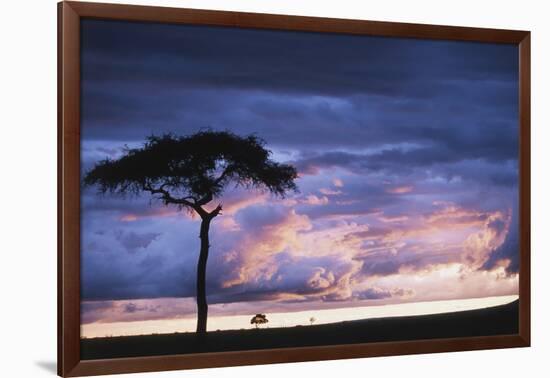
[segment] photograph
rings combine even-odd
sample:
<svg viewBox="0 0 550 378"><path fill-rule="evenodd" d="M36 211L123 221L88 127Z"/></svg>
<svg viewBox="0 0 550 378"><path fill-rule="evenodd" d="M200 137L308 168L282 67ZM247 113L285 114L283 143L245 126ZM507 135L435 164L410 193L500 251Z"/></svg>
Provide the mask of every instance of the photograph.
<svg viewBox="0 0 550 378"><path fill-rule="evenodd" d="M84 18L80 19L80 360L91 360L227 352L508 335L518 335L520 322L520 65L518 44L288 30Z"/></svg>

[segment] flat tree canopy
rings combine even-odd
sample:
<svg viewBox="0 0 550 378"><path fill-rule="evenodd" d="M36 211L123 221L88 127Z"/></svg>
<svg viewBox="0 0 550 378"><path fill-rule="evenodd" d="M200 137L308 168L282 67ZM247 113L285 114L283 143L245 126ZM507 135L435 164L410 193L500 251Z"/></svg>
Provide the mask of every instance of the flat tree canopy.
<svg viewBox="0 0 550 378"><path fill-rule="evenodd" d="M106 159L98 163L84 178L84 185L97 185L101 192L125 193L147 191L157 195L166 204L173 204L192 207L204 205L221 194L226 185L233 183L237 186L262 189L283 197L287 191L295 191L297 187L294 181L297 177L296 169L292 166L278 163L269 159L271 152L264 148L265 142L256 136L252 135L243 138L230 132L203 131L192 135L179 137L171 134L149 137L142 148L128 149L122 157L116 160Z"/></svg>

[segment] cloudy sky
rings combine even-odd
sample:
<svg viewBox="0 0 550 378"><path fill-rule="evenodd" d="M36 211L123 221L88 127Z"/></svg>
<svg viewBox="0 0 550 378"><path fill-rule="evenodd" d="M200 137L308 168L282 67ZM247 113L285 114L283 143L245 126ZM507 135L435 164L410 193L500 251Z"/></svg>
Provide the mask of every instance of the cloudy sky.
<svg viewBox="0 0 550 378"><path fill-rule="evenodd" d="M170 132L187 136L202 129L229 130L241 135L256 134L265 140L274 160L293 164L299 170L299 192L279 200L264 193L229 189L221 200L225 213L213 221L207 280L208 299L214 314L247 314L517 294L518 284L518 163L518 72L517 46L310 33L84 20L82 24L82 168L85 173L99 159L120 157L125 146L138 147L148 135ZM93 187L82 192L82 323L170 319L195 316L194 296L199 220L185 213L143 197L100 196Z"/></svg>

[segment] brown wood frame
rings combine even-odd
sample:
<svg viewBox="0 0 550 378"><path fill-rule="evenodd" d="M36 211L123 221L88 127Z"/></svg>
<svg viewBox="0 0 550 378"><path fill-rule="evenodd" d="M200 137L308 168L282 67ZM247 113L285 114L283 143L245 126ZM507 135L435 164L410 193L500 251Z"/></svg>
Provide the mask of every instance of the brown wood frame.
<svg viewBox="0 0 550 378"><path fill-rule="evenodd" d="M520 31L414 24L277 15L173 8L74 2L60 2L58 6L58 375L63 376L77 376L259 364L382 356L515 347L526 347L530 345L530 31ZM80 18L228 26L232 27L344 33L350 34L471 41L515 44L519 46L519 158L520 180L519 190L520 212L520 319L519 334L511 335L343 345L162 356L95 360L80 360L80 103Z"/></svg>

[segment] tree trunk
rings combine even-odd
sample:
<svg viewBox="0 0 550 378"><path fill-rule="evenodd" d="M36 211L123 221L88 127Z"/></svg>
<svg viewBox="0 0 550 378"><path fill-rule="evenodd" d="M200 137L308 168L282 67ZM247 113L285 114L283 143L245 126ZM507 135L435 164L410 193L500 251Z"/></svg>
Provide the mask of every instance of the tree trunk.
<svg viewBox="0 0 550 378"><path fill-rule="evenodd" d="M207 217L202 218L200 233L201 245L199 258L198 262L197 273L196 292L197 290L197 309L198 307L197 315L198 319L196 333L201 334L206 333L208 308L206 296L206 269L209 250L209 229L211 218Z"/></svg>

